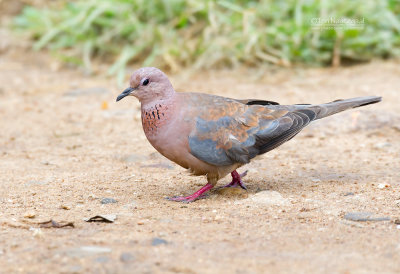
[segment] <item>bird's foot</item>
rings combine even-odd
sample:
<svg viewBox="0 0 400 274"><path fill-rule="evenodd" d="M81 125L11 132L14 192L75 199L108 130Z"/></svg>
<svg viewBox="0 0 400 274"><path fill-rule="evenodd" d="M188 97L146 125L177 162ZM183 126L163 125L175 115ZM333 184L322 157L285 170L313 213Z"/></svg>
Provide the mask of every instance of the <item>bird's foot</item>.
<svg viewBox="0 0 400 274"><path fill-rule="evenodd" d="M173 201L186 203L190 203L203 198L206 196L206 192L213 188L213 185L209 183L207 183L207 184L197 191L191 195L184 197L186 196L178 196L170 197L166 197L167 200Z"/></svg>
<svg viewBox="0 0 400 274"><path fill-rule="evenodd" d="M245 190L247 190L247 188L244 183L241 179L242 178L246 176L248 171L247 170L241 174L239 174L236 170L232 172L231 173L232 177L232 181L228 184L224 186L223 186L219 188L237 187L239 186L240 187Z"/></svg>

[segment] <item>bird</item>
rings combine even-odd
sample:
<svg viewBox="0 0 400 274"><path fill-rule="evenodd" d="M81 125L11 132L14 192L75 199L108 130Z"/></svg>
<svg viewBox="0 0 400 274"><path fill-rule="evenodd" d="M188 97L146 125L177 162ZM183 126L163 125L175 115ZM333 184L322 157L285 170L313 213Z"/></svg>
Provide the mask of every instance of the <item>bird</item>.
<svg viewBox="0 0 400 274"><path fill-rule="evenodd" d="M203 93L183 92L176 92L166 74L156 67L143 67L133 72L130 78L130 85L116 98L117 102L128 96L135 96L141 102L141 119L144 132L149 142L157 151L170 160L188 170L194 175L206 175L207 183L192 195L167 197L168 200L189 203L206 197L208 191L215 187L218 181L230 173L233 180L222 188L239 187L247 189L242 179L247 173L238 174L237 169L247 164L253 159L278 147L291 139L313 121L350 109L380 102L382 98L378 96L370 96L336 100L328 103L320 104L306 104L282 105L273 101L253 99L236 99Z"/></svg>

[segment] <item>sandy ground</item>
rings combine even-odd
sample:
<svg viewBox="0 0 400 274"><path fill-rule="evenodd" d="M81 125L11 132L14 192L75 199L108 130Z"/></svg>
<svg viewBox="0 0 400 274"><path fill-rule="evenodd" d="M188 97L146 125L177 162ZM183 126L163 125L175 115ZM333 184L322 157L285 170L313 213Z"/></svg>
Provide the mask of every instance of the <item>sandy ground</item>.
<svg viewBox="0 0 400 274"><path fill-rule="evenodd" d="M207 92L238 98L259 98L277 101L283 104L328 102L334 99L368 95L381 95L385 99L381 103L350 111L313 123L291 141L241 169L250 171L245 179L249 190L214 191L205 199L189 204L166 201L163 197L191 193L206 183L204 177L192 177L183 169L159 155L147 141L141 128L139 105L133 97L115 104L115 99L122 89L116 86L114 80L99 76L85 76L80 70L64 68L47 55L31 52L23 46L9 45L1 38L0 63L0 273L133 273L158 273L162 272L199 273L400 273L400 227L396 223L400 217L400 93L400 63L395 61L377 62L348 68L275 71L271 70L210 71L199 74L170 75L176 90ZM100 214L113 214L117 217L114 223L89 223L82 219ZM371 213L375 221L354 221L343 218L347 213ZM44 228L38 223L50 220L60 223L73 222L74 228ZM102 198L112 198L117 202L102 204ZM219 184L226 183L231 178L225 177Z"/></svg>

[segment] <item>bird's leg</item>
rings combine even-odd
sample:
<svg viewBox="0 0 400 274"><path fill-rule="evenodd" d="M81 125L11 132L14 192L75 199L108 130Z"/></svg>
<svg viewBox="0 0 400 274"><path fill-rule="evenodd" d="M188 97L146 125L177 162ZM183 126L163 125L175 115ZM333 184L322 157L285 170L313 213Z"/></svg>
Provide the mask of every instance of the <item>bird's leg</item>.
<svg viewBox="0 0 400 274"><path fill-rule="evenodd" d="M215 186L219 178L219 175L217 174L208 173L207 175L207 179L208 183L200 189L191 195L185 197L185 196L167 198L168 200L181 202L188 203L192 202L198 199L204 198L205 197L205 193L211 189Z"/></svg>
<svg viewBox="0 0 400 274"><path fill-rule="evenodd" d="M232 180L230 183L220 188L233 187L235 187L240 186L242 189L247 190L246 186L245 185L241 179L242 178L246 176L248 171L247 170L241 174L239 174L235 169L232 173L231 171Z"/></svg>
<svg viewBox="0 0 400 274"><path fill-rule="evenodd" d="M181 196L169 197L165 198L171 201L183 202L188 203L192 202L198 199L200 199L204 197L206 192L213 188L215 184L209 183L207 183L207 184L197 191L191 195L184 197L186 196Z"/></svg>

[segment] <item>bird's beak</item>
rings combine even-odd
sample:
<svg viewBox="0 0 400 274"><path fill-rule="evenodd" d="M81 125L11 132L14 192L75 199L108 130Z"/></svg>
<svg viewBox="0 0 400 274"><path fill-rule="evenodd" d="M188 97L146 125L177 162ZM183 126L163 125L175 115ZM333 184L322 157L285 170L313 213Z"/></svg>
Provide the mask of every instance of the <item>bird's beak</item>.
<svg viewBox="0 0 400 274"><path fill-rule="evenodd" d="M134 91L136 90L136 88L132 88L130 87L126 89L117 97L116 102L120 101L120 100L129 95Z"/></svg>

